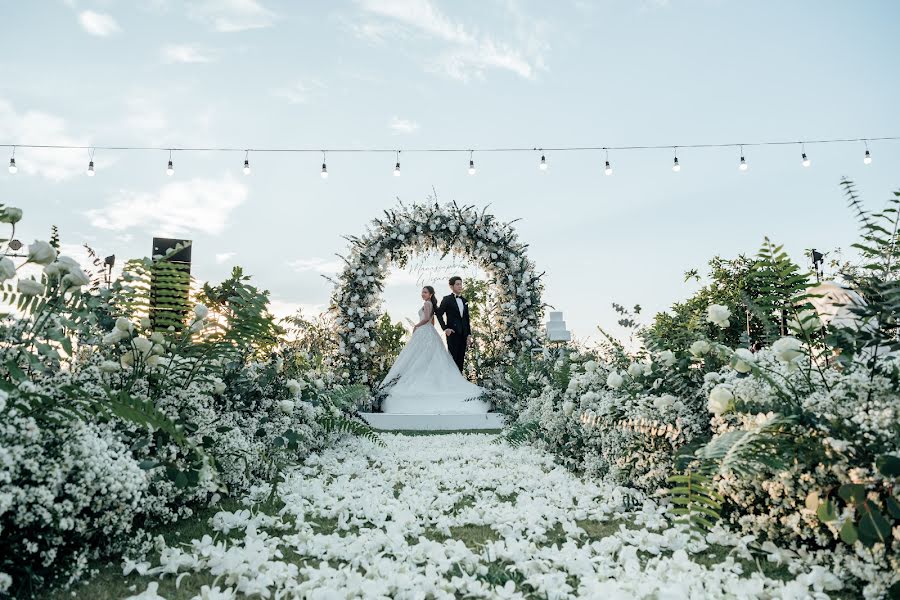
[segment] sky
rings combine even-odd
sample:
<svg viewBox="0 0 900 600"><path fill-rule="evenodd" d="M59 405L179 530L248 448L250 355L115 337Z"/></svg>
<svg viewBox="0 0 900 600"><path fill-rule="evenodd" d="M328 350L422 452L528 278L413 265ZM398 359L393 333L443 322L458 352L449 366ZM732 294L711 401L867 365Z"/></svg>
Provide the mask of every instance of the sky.
<svg viewBox="0 0 900 600"><path fill-rule="evenodd" d="M0 22L0 144L58 144L91 146L345 148L453 148L678 145L900 136L900 40L895 33L900 7L896 2L652 0L528 1L365 0L345 2L277 2L273 0L67 0L10 3ZM616 332L613 303L643 306L643 321L698 289L683 274L717 255L753 254L768 235L805 265L804 250L847 251L858 230L838 184L843 175L855 180L868 207L878 209L900 185L900 141L872 141L872 165L863 165L863 143L745 147L749 171L738 171L739 149L679 149L680 173L671 172L672 149L609 152L613 176L603 175L604 152L546 152L549 169L538 170L539 152L474 153L477 175L467 174L469 154L401 153L402 177L392 177L395 154L327 154L329 179L320 179L321 153L250 153L251 175L242 174L243 152L175 152L175 175L165 175L166 151L95 151L96 177L85 176L89 151L16 148L17 174L0 169L0 202L23 208L26 217L15 234L26 243L47 237L56 224L68 254L86 242L101 256L148 256L153 235L193 239L193 274L201 280L221 281L237 263L272 295L274 312L319 311L327 305L332 285L322 276L334 273L349 245L343 236L362 234L368 221L402 200L409 204L431 196L488 209L516 226L545 282L545 301L561 311L576 337L595 337L597 325ZM467 266L425 257L412 268L393 272L385 292L386 309L398 319L415 317L423 277L443 293L447 274ZM799 164L802 149L813 162L808 169Z"/></svg>

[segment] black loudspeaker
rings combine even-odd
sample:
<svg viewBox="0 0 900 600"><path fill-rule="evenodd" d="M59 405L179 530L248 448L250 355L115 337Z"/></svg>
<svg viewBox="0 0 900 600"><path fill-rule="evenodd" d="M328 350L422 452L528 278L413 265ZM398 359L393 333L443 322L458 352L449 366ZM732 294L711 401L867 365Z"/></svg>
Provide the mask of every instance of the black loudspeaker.
<svg viewBox="0 0 900 600"><path fill-rule="evenodd" d="M188 240L168 238L161 238L153 237L153 248L151 256L162 255L173 249L176 245L181 244L186 247L175 253L169 260L172 262L190 265L191 259L192 241Z"/></svg>

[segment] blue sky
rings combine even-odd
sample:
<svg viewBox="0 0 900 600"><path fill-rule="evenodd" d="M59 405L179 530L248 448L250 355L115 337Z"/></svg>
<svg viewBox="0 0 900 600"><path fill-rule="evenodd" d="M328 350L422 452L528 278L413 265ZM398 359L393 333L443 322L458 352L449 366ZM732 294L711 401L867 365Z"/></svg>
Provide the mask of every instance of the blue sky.
<svg viewBox="0 0 900 600"><path fill-rule="evenodd" d="M125 2L112 0L45 1L8 5L0 25L0 143L112 145L349 148L619 146L900 135L900 42L894 30L900 11L895 2L581 1L577 2L374 0L323 3L258 0ZM900 182L900 142L871 142L873 164L862 165L863 144L807 145L812 167L801 168L799 146L745 148L750 171L739 173L735 149L681 149L682 172L671 172L672 150L611 152L614 176L603 176L603 153L546 153L550 168L540 173L537 153L475 154L477 176L466 174L468 154L403 154L403 177L391 177L394 155L329 154L329 180L319 178L321 154L251 154L252 175L241 174L242 153L175 153L176 175L165 176L166 154L161 152L96 152L97 177L84 176L88 152L17 149L18 174L0 171L0 201L26 209L21 239L44 238L55 223L67 248L87 241L102 255L145 256L152 236L170 234L194 239L194 274L217 282L237 263L272 293L278 312L326 305L331 287L320 275L333 270L346 245L341 235L360 233L368 220L396 202L422 200L435 188L440 199L485 206L504 219L521 218L518 228L546 282L546 300L562 311L577 336L616 322L610 303L643 304L647 316L688 295L697 285L682 282L685 269L701 267L715 254L754 253L765 234L784 244L798 259L805 248L848 248L857 230L837 185L842 175L855 179L870 206L877 209ZM386 291L387 308L399 317L416 312L417 274L398 272Z"/></svg>

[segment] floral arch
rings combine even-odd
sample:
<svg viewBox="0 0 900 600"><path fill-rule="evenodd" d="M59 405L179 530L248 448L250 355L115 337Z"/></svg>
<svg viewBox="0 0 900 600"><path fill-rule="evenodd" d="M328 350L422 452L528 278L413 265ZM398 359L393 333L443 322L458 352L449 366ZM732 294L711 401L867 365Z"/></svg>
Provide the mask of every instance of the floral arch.
<svg viewBox="0 0 900 600"><path fill-rule="evenodd" d="M367 383L376 358L372 353L375 347L374 326L381 314L381 291L391 266L405 267L414 253L421 251L460 255L476 264L485 272L494 292L506 300L500 303L496 325L509 349L508 355L513 358L520 349L540 346L539 326L543 315L541 274L537 274L526 254L527 244L520 242L512 224L499 221L485 209L479 212L474 206L460 206L455 203L418 203L408 206L401 202L397 208L385 211L385 217L373 220L364 236L347 236L351 244L349 257L343 257L344 268L336 281L331 303L339 338L339 360L351 381Z"/></svg>

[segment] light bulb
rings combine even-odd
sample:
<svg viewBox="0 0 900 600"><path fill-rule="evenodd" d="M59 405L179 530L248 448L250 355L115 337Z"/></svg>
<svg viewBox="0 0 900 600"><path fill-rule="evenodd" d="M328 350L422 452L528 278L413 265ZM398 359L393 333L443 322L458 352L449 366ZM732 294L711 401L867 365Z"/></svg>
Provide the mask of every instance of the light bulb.
<svg viewBox="0 0 900 600"><path fill-rule="evenodd" d="M808 158L806 153L802 153L802 165L805 167L809 167L811 164L811 160Z"/></svg>
<svg viewBox="0 0 900 600"><path fill-rule="evenodd" d="M323 162L320 174L322 179L327 179L328 177L328 173L326 165L327 164Z"/></svg>
<svg viewBox="0 0 900 600"><path fill-rule="evenodd" d="M542 170L547 170L548 166L544 155L542 155L539 167Z"/></svg>
<svg viewBox="0 0 900 600"><path fill-rule="evenodd" d="M94 162L91 160L89 163L86 174L91 177L95 175Z"/></svg>
<svg viewBox="0 0 900 600"><path fill-rule="evenodd" d="M674 157L673 165L672 168L673 172L679 172L681 169L681 167L677 157Z"/></svg>
<svg viewBox="0 0 900 600"><path fill-rule="evenodd" d="M866 149L863 161L865 165L871 164L872 160L872 158L869 150L867 149ZM12 172L12 165L10 168Z"/></svg>
<svg viewBox="0 0 900 600"><path fill-rule="evenodd" d="M395 166L395 168L393 172L394 177L398 177L401 175L400 166L400 162L398 161Z"/></svg>
<svg viewBox="0 0 900 600"><path fill-rule="evenodd" d="M14 174L18 171L17 166L14 158L11 158L9 164L9 173Z"/></svg>
<svg viewBox="0 0 900 600"><path fill-rule="evenodd" d="M741 156L739 167L739 170L743 171L747 171L749 167L749 166L744 157L745 156Z"/></svg>
<svg viewBox="0 0 900 600"><path fill-rule="evenodd" d="M167 167L166 172L167 175L171 176L175 173L174 168L173 161L169 159Z"/></svg>
<svg viewBox="0 0 900 600"><path fill-rule="evenodd" d="M605 167L604 171L606 176L612 175L613 171L609 161L605 161Z"/></svg>
<svg viewBox="0 0 900 600"><path fill-rule="evenodd" d="M248 176L251 172L251 170L248 159L245 159L243 167L243 173Z"/></svg>
<svg viewBox="0 0 900 600"><path fill-rule="evenodd" d="M476 169L473 160L470 160L469 165L468 171L469 175L475 175L476 173Z"/></svg>

